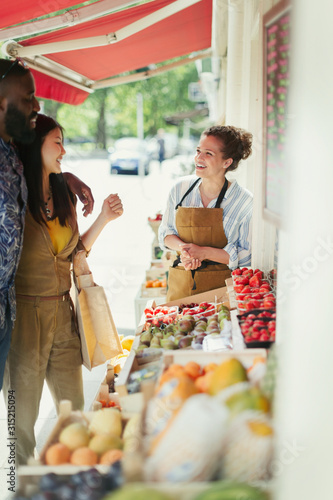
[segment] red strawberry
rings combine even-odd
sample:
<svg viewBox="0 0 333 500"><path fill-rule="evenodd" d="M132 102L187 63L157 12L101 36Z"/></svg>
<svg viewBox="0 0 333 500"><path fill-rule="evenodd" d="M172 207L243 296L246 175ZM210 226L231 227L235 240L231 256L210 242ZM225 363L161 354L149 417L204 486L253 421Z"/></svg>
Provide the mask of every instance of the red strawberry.
<svg viewBox="0 0 333 500"><path fill-rule="evenodd" d="M261 278L257 275L255 275L250 278L249 283L250 287L259 288L261 288L260 287L262 283Z"/></svg>

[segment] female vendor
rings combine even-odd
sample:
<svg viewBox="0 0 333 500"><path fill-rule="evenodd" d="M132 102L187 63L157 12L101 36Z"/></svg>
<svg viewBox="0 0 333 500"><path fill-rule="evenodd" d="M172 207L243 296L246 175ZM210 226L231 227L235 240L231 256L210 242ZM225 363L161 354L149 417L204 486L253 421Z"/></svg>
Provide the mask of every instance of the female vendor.
<svg viewBox="0 0 333 500"><path fill-rule="evenodd" d="M232 269L241 266L248 266L251 262L251 228L253 197L249 191L239 185L235 180L227 181L226 172L236 170L240 161L249 157L252 151L252 134L232 126L212 126L202 133L195 157L195 175L183 177L172 188L168 198L167 205L159 230L159 242L161 247L177 251L178 256L169 270L167 302L225 286L225 280L230 277Z"/></svg>

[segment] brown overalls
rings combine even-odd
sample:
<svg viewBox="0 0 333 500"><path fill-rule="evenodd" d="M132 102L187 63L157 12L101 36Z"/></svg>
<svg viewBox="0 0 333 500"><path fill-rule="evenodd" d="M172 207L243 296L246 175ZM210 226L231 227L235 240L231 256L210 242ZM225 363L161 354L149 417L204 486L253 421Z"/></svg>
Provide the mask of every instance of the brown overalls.
<svg viewBox="0 0 333 500"><path fill-rule="evenodd" d="M228 187L228 181L226 180L216 202L215 208L209 208L183 207L180 205L201 179L197 179L190 187L176 207L176 228L180 239L187 243L192 243L201 246L207 246L217 248L224 248L228 242L223 229L223 209L219 208L221 204ZM203 261L201 267L194 271L186 271L183 266L179 266L180 258L179 255L169 270L167 300L168 302L225 286L225 280L231 276L231 272L226 264L217 263L212 261Z"/></svg>
<svg viewBox="0 0 333 500"><path fill-rule="evenodd" d="M15 426L16 448L16 459L19 464L24 464L29 456L33 455L35 445L34 426L37 420L44 382L46 380L57 409L62 398L72 400L73 409L83 409L83 401L82 360L80 339L76 330L72 311L66 295L71 286L71 257L76 248L80 246L78 228L74 227L71 239L62 251L56 255L49 234L46 228L35 221L28 209L26 214L23 249L16 277L17 317L12 334L11 345L5 369L4 392L7 398L9 389L15 391L15 402L16 422ZM55 299L55 296L63 297L63 300Z"/></svg>

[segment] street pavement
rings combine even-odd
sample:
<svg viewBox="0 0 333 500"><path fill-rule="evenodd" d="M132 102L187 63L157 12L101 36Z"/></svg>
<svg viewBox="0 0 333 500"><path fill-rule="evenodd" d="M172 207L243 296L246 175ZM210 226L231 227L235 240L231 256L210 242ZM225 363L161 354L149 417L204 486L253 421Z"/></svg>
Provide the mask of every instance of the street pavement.
<svg viewBox="0 0 333 500"><path fill-rule="evenodd" d="M80 202L78 206L80 232L83 233L96 218L101 208L103 200L111 193L118 193L123 202L124 210L123 216L107 225L95 243L88 258L88 263L96 283L104 287L111 310L118 332L125 335L134 333L136 327L135 310L135 298L145 278L145 271L149 269L152 258L152 245L154 234L147 221L148 217L154 217L157 211L164 211L169 189L178 177L187 173L192 158L183 156L167 160L160 166L158 162L151 162L151 173L145 177L130 175L111 175L107 159L70 156L64 159L62 169L75 174L91 187L95 201L94 213L86 218L81 215ZM49 391L45 385L40 408L40 414L35 429L37 440L37 451L41 450L45 441L56 422L56 414ZM10 499L7 482L8 464L6 404L0 395L0 500ZM105 372L105 364L90 371L83 368L85 399L85 410L88 410Z"/></svg>

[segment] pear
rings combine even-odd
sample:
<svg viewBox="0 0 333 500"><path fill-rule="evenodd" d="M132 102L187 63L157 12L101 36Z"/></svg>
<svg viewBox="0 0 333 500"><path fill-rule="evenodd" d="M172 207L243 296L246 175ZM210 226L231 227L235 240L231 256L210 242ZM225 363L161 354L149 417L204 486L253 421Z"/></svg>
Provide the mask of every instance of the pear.
<svg viewBox="0 0 333 500"><path fill-rule="evenodd" d="M139 352L143 350L148 348L149 347L145 344L140 344L136 350L136 352Z"/></svg>
<svg viewBox="0 0 333 500"><path fill-rule="evenodd" d="M194 321L194 317L193 316L189 314L184 314L186 315L182 316L182 319L190 320Z"/></svg>
<svg viewBox="0 0 333 500"><path fill-rule="evenodd" d="M76 449L81 447L88 446L89 440L90 440L90 436L88 428L82 423L74 422L65 427L61 432L59 438L59 442L63 444L72 451Z"/></svg>
<svg viewBox="0 0 333 500"><path fill-rule="evenodd" d="M178 346L181 349L186 348L191 346L192 340L196 337L191 336L187 336L185 337L179 341Z"/></svg>
<svg viewBox="0 0 333 500"><path fill-rule="evenodd" d="M180 333L175 336L175 341L174 341L176 346L178 346L180 340L186 336L187 335L183 334Z"/></svg>
<svg viewBox="0 0 333 500"><path fill-rule="evenodd" d="M154 336L151 341L150 343L150 347L153 348L159 348L161 347L161 343L160 339L155 336Z"/></svg>
<svg viewBox="0 0 333 500"><path fill-rule="evenodd" d="M163 332L163 339L167 339L172 336L174 335L174 333L170 331L167 331Z"/></svg>
<svg viewBox="0 0 333 500"><path fill-rule="evenodd" d="M172 350L176 348L176 346L174 340L170 339L171 338L161 339L161 346L165 349L167 349Z"/></svg>
<svg viewBox="0 0 333 500"><path fill-rule="evenodd" d="M206 336L206 334L203 334L196 336L195 341L194 339L195 344L202 344L203 342L203 340Z"/></svg>
<svg viewBox="0 0 333 500"><path fill-rule="evenodd" d="M195 327L196 330L200 330L205 331L207 328L207 322L203 321L200 318L200 320L196 322Z"/></svg>
<svg viewBox="0 0 333 500"><path fill-rule="evenodd" d="M225 326L225 322L227 321L227 318L222 318L219 323L220 328L221 332L223 330Z"/></svg>
<svg viewBox="0 0 333 500"><path fill-rule="evenodd" d="M172 332L173 334L175 333L175 329L176 329L174 324L170 324L166 326L164 330L164 332Z"/></svg>
<svg viewBox="0 0 333 500"><path fill-rule="evenodd" d="M230 320L230 314L228 314L224 312L220 312L218 315L218 321L220 322L222 320Z"/></svg>
<svg viewBox="0 0 333 500"><path fill-rule="evenodd" d="M150 331L146 331L142 333L140 337L140 342L143 344L147 344L145 345L149 346L151 341L153 337L152 333Z"/></svg>
<svg viewBox="0 0 333 500"><path fill-rule="evenodd" d="M192 331L194 327L194 321L189 319L181 319L178 323L178 330L181 332L188 333Z"/></svg>
<svg viewBox="0 0 333 500"><path fill-rule="evenodd" d="M220 332L220 328L218 323L217 322L215 323L216 322L212 323L207 327L206 333L212 333L218 331L216 332Z"/></svg>

